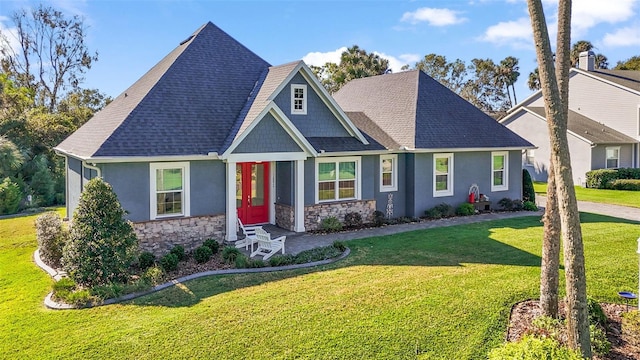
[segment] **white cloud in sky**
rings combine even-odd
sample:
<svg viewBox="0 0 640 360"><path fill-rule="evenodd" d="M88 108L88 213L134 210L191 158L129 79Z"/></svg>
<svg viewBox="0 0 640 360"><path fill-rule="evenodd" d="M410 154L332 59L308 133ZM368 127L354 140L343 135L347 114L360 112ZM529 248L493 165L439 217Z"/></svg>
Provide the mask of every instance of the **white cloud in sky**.
<svg viewBox="0 0 640 360"><path fill-rule="evenodd" d="M373 53L379 56L388 60L389 62L389 66L392 70L393 74L401 71L402 66L406 65L413 66L416 62L420 60L420 56L415 54L402 54L397 57L383 53L374 51Z"/></svg>
<svg viewBox="0 0 640 360"><path fill-rule="evenodd" d="M529 18L525 17L518 18L519 19L511 21L500 22L487 28L484 33L479 39L483 41L492 43L499 46L508 45L517 48L527 48L532 46L532 32Z"/></svg>
<svg viewBox="0 0 640 360"><path fill-rule="evenodd" d="M600 0L580 0L578 1L573 1L572 16L572 30L579 33L588 29L600 23L606 22L611 24L623 22L635 16L633 9L639 0L616 0L612 1Z"/></svg>
<svg viewBox="0 0 640 360"><path fill-rule="evenodd" d="M18 52L20 48L20 44L18 40L17 31L16 27L9 27L6 25L12 21L8 17L4 16L0 16L0 32L5 36L9 46L14 52ZM3 46L4 42L0 44L0 46Z"/></svg>
<svg viewBox="0 0 640 360"><path fill-rule="evenodd" d="M612 33L606 33L603 39L604 45L613 47L634 46L640 46L640 25L635 25L637 26L632 26L621 28Z"/></svg>
<svg viewBox="0 0 640 360"><path fill-rule="evenodd" d="M333 51L323 52L310 52L301 59L308 65L323 66L328 62L339 63L342 52L347 51L347 47L342 47ZM389 61L389 66L394 73L401 71L402 66L407 65L413 66L416 62L420 60L420 56L415 54L403 54L396 56L389 55L381 52L373 51L373 53Z"/></svg>
<svg viewBox="0 0 640 360"><path fill-rule="evenodd" d="M445 26L452 25L464 22L468 19L460 16L460 12L444 8L432 8L424 7L412 12L405 12L400 21L403 22L408 22L412 24L416 24L420 22L428 22L432 26Z"/></svg>

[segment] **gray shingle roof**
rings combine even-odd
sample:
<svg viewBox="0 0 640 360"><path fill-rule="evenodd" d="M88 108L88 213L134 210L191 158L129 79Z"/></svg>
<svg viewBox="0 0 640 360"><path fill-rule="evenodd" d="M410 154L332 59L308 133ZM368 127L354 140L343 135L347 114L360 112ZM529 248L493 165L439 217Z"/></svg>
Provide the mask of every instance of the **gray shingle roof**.
<svg viewBox="0 0 640 360"><path fill-rule="evenodd" d="M640 91L640 71L630 70L605 70L597 69L599 70L590 71L586 72L588 73L601 78L636 91Z"/></svg>
<svg viewBox="0 0 640 360"><path fill-rule="evenodd" d="M568 130L586 139L594 144L628 144L637 143L636 140L620 132L576 112L569 110L567 126ZM545 118L545 109L542 107L529 107L526 108Z"/></svg>
<svg viewBox="0 0 640 360"><path fill-rule="evenodd" d="M530 147L534 146L468 102L421 71L416 70L377 76L350 81L333 96L346 112L362 112L399 145L417 149ZM386 141L380 141L387 146Z"/></svg>
<svg viewBox="0 0 640 360"><path fill-rule="evenodd" d="M369 135L376 141L388 149L399 149L400 145L395 141L374 122L362 112L346 112L346 114L349 118L361 131L361 132L365 133L365 137Z"/></svg>
<svg viewBox="0 0 640 360"><path fill-rule="evenodd" d="M220 151L261 75L270 65L210 22L196 31L190 38L181 44L81 128L61 143L57 149L68 154L83 157L141 156L193 155Z"/></svg>
<svg viewBox="0 0 640 360"><path fill-rule="evenodd" d="M317 152L321 152L323 150L328 153L335 152L364 151L376 151L385 150L385 147L363 131L364 136L370 144L363 144L361 141L354 137L308 137L307 139Z"/></svg>

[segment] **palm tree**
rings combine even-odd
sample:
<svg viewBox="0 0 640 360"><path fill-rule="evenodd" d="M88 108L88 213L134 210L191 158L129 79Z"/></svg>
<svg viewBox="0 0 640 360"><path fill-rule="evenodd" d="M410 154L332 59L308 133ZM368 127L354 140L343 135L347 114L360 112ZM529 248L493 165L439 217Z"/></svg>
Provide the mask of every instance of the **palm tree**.
<svg viewBox="0 0 640 360"><path fill-rule="evenodd" d="M520 74L519 72L518 59L512 56L508 56L500 62L497 73L501 80L505 85L510 104L510 106L514 106L517 102L514 85L518 78ZM510 87L513 93L513 102L511 96Z"/></svg>
<svg viewBox="0 0 640 360"><path fill-rule="evenodd" d="M539 73L539 69L537 68L529 74L528 82L528 86L530 90L535 91L540 90L541 87L540 82Z"/></svg>

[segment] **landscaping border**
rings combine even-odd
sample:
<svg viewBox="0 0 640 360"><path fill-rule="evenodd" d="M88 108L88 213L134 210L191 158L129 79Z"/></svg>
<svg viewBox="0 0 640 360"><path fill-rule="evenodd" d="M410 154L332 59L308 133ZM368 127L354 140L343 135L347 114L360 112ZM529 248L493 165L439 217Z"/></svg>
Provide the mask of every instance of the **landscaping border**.
<svg viewBox="0 0 640 360"><path fill-rule="evenodd" d="M293 270L313 267L331 264L346 258L350 253L348 246L345 251L339 256L331 259L322 260L303 264L297 264L274 267L253 268L241 269L234 269L212 270L189 275L175 279L163 284L158 285L146 291L127 294L117 298L108 299L98 304L94 304L78 307L68 304L56 302L52 298L54 292L50 292L44 299L44 304L47 308L55 310L63 310L95 307L114 304L130 300L156 292L187 281L203 277L217 275L222 275L254 273ZM55 281L59 281L65 273L56 271L47 265L40 259L39 248L34 253L34 260L37 265L51 276Z"/></svg>

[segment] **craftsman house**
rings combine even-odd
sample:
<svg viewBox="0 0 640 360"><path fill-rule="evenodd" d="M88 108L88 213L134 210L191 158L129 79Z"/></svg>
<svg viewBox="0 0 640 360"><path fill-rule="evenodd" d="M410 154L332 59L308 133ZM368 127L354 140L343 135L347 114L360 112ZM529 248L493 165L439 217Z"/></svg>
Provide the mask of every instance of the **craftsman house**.
<svg viewBox="0 0 640 360"><path fill-rule="evenodd" d="M569 92L568 138L574 181L576 185L585 185L585 173L591 170L611 168L640 167L640 71L624 70L606 70L594 69L594 52L584 52L580 54L579 67L570 69ZM550 155L549 138L542 93L538 91L512 109L500 122L538 147L535 150L531 149L522 154L523 167L529 170L535 181L546 181Z"/></svg>
<svg viewBox="0 0 640 360"><path fill-rule="evenodd" d="M369 220L376 209L392 217L423 215L425 210L443 202L456 206L467 200L469 187L475 183L490 199L521 198L521 152L533 146L420 71L411 71L351 81L332 98L303 61L273 67L211 23L201 27L99 113L54 149L67 160L67 212L72 216L85 182L98 175L113 186L145 249L161 253L177 243L192 249L209 236L235 241L237 216L246 224L269 223L298 232L315 229L324 217L335 216L343 220L345 213L357 212Z"/></svg>

